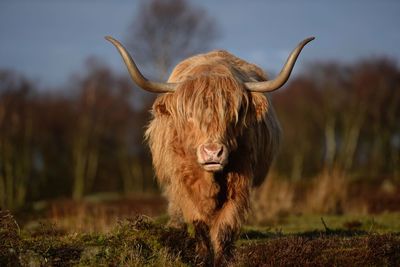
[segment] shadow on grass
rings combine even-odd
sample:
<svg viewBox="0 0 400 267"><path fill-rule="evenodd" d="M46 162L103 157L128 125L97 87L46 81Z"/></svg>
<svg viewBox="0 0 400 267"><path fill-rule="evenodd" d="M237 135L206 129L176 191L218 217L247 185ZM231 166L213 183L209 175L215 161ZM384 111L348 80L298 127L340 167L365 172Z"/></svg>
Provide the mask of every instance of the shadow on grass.
<svg viewBox="0 0 400 267"><path fill-rule="evenodd" d="M332 229L327 226L322 217L321 221L324 226L325 230L316 230L301 232L297 233L285 234L281 231L276 231L248 229L243 229L240 235L239 239L244 240L258 240L279 238L287 236L296 236L310 238L316 238L333 236L342 237L352 237L366 235L370 233L364 230L354 229Z"/></svg>

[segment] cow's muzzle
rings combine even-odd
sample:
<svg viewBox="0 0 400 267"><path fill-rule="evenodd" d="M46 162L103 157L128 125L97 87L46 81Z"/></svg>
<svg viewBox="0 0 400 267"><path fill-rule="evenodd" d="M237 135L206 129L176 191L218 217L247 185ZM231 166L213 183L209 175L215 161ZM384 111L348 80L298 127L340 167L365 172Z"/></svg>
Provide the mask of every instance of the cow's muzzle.
<svg viewBox="0 0 400 267"><path fill-rule="evenodd" d="M223 170L228 161L228 151L226 146L220 143L206 143L199 146L197 150L197 158L199 163L206 171L213 172L218 172Z"/></svg>

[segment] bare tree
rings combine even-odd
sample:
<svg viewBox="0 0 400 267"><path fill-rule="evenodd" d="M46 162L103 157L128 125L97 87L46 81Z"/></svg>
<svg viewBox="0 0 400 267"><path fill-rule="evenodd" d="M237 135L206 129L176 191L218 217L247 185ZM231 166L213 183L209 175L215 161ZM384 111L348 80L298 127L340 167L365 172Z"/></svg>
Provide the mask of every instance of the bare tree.
<svg viewBox="0 0 400 267"><path fill-rule="evenodd" d="M34 85L23 77L13 72L0 70L0 208L6 208L11 209L20 208L25 202L28 190L29 181L31 177L32 165L32 150L33 130L32 107L31 102L32 93L35 89Z"/></svg>
<svg viewBox="0 0 400 267"><path fill-rule="evenodd" d="M143 67L147 65L151 66L154 76L161 79L166 78L167 73L177 61L193 54L206 51L217 36L217 28L215 20L209 16L205 10L199 7L192 6L185 0L152 0L148 1L142 1L131 25L128 32L127 45L128 49L132 50L134 56Z"/></svg>

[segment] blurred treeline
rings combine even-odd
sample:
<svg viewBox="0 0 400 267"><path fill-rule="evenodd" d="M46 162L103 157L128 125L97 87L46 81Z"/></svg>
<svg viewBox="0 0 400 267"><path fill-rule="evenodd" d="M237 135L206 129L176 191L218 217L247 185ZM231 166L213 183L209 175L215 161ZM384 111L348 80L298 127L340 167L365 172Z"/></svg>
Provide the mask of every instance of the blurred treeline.
<svg viewBox="0 0 400 267"><path fill-rule="evenodd" d="M141 104L141 109L135 109L134 99L141 100L139 90L133 90L131 82L125 77L120 77L114 74L106 67L92 62L85 77L76 77L70 88L47 91L40 89L32 82L15 73L2 70L0 75L0 202L2 207L14 208L22 206L28 201L65 196L77 199L93 192L112 191L128 193L139 191L154 191L155 185L152 177L151 160L145 146L141 144L143 131L148 116L147 105Z"/></svg>
<svg viewBox="0 0 400 267"><path fill-rule="evenodd" d="M109 66L96 59L88 60L86 72L74 76L65 87L48 89L18 73L8 70L0 70L0 208L18 209L38 200L60 198L71 198L78 200L95 193L111 192L127 196L141 194L158 193L148 149L143 140L143 133L150 116L149 110L154 96L135 87L126 73L122 76L111 71ZM270 187L277 187L276 179L284 181L275 192L280 192L282 199L288 199L289 192L298 192L284 183L298 184L302 181L312 181L324 176L320 187L327 191L326 195L332 195L332 185L336 186L338 194L342 192L343 179L372 184L388 180L392 184L400 185L400 70L397 63L387 58L372 58L350 64L327 62L310 64L302 74L291 78L288 85L271 95L281 123L284 136L280 152L273 167L268 191L260 196L269 195ZM147 76L164 81L168 72L177 60L210 49L210 43L219 36L216 21L203 10L184 0L151 0L142 2L129 30L129 37L123 41L138 60ZM339 184L333 179L338 173L341 179ZM297 198L293 197L290 203L298 203Z"/></svg>
<svg viewBox="0 0 400 267"><path fill-rule="evenodd" d="M143 132L148 119L152 96L134 87L128 77L115 74L105 65L93 60L87 65L88 71L80 77L75 77L66 89L46 90L35 83L14 72L7 70L0 70L0 206L15 209L37 200L64 197L78 199L97 192L115 192L126 195L157 192L157 186L154 180L149 152L143 141ZM271 95L282 126L284 135L282 147L272 172L291 181L316 177L323 172L338 170L349 178L368 183L383 179L389 179L399 184L400 162L400 70L394 61L383 58L375 58L348 65L335 63L313 63L302 74L291 80L287 87Z"/></svg>
<svg viewBox="0 0 400 267"><path fill-rule="evenodd" d="M358 179L368 179L393 178L396 182L400 182L400 75L399 68L395 62L387 58L373 58L350 64L340 64L332 62L318 63L311 64L305 72L297 78L292 80L288 88L277 92L273 98L284 133L283 146L277 164L277 171L294 180L306 177L314 177L323 170L328 172L337 171Z"/></svg>

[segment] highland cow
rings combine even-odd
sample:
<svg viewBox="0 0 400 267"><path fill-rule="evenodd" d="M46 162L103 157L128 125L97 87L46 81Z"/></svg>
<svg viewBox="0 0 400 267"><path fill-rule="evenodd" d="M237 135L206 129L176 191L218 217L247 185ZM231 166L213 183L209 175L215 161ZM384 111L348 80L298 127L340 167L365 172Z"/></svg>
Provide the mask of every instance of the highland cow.
<svg viewBox="0 0 400 267"><path fill-rule="evenodd" d="M154 102L152 109L153 117L146 132L146 137L149 143L157 178L169 202L170 226L180 227L190 223L195 227L196 251L202 264L219 266L224 265L231 256L233 244L250 208L250 190L264 181L279 144L280 134L280 127L270 100L264 93L278 89L286 82L303 47L314 38L309 38L302 41L290 55L280 74L273 80L269 80L261 68L240 59L225 51L214 51L188 58L177 65L170 76L167 83L149 81L142 75L127 51L118 41L110 37L105 37L116 46L128 68L129 73L136 84L147 91L161 93Z"/></svg>

